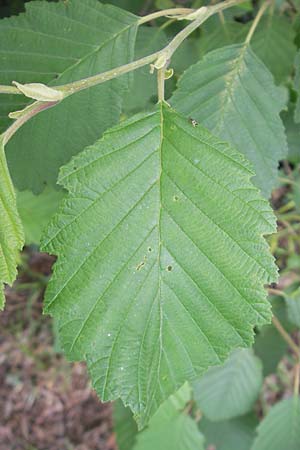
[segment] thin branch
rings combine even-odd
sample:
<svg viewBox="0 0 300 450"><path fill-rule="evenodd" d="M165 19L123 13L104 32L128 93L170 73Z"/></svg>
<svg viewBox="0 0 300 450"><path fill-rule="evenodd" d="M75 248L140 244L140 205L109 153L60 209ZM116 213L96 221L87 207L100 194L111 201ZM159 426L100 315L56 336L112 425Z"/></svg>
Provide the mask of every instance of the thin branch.
<svg viewBox="0 0 300 450"><path fill-rule="evenodd" d="M172 9L168 9L155 12L147 15L140 18L138 22L138 25L142 25L146 23L161 17L171 17L175 19L180 18L181 18L186 15L190 14L195 11L195 9L187 8L170 8Z"/></svg>
<svg viewBox="0 0 300 450"><path fill-rule="evenodd" d="M187 15L179 18L186 18L192 22L178 33L166 47L159 51L125 65L117 67L111 70L67 84L59 86L55 86L55 90L63 92L65 98L75 93L102 83L135 70L141 67L154 63L152 67L156 69L160 69L167 66L170 59L181 43L207 19L214 14L224 10L232 6L243 2L245 0L227 0L217 4L195 10ZM18 129L31 118L40 112L53 106L59 102L34 102L30 108L7 129L3 136L6 143ZM9 93L21 93L17 88L9 86L2 86L0 92ZM164 13L167 11L170 15L170 10L165 10ZM158 15L163 14L161 10ZM143 24L145 19L141 18ZM162 91L159 95L163 95Z"/></svg>
<svg viewBox="0 0 300 450"><path fill-rule="evenodd" d="M298 359L300 356L300 350L290 336L286 331L276 316L273 315L272 321L274 325L282 337L287 343L292 350L293 350L297 357Z"/></svg>
<svg viewBox="0 0 300 450"><path fill-rule="evenodd" d="M268 293L271 295L281 296L285 298L287 297L285 293L282 291L278 289L270 288L268 288Z"/></svg>
<svg viewBox="0 0 300 450"><path fill-rule="evenodd" d="M245 43L246 45L249 44L254 33L263 15L269 6L270 6L271 2L270 0L266 0L261 6L254 20L246 38Z"/></svg>
<svg viewBox="0 0 300 450"><path fill-rule="evenodd" d="M23 125L33 117L39 113L54 106L60 102L45 102L37 101L32 104L30 108L28 108L26 113L13 122L11 126L3 133L3 144L6 145L7 143L21 126Z"/></svg>
<svg viewBox="0 0 300 450"><path fill-rule="evenodd" d="M17 94L21 95L22 93L19 89L13 86L10 86L0 85L0 94Z"/></svg>

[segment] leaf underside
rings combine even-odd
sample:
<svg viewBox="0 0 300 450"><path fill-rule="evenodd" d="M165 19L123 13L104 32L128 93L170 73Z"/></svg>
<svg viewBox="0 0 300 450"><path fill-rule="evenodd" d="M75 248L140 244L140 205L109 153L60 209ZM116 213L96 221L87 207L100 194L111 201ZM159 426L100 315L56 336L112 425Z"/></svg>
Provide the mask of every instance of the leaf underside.
<svg viewBox="0 0 300 450"><path fill-rule="evenodd" d="M16 198L15 192L11 180L8 170L5 155L3 141L2 137L0 135L0 282L10 284L10 286L15 279L17 274L16 268L19 256L19 252L23 246L24 240L22 225L17 211ZM4 308L5 300L3 290L3 285L0 288L0 310Z"/></svg>
<svg viewBox="0 0 300 450"><path fill-rule="evenodd" d="M171 99L171 104L182 113L195 119L208 128L214 133L230 143L241 152L252 162L256 175L253 181L262 191L265 196L269 197L277 177L278 160L284 158L287 153L287 146L282 122L279 115L284 105L282 91L275 86L271 75L268 70L247 46L237 44L213 51L205 56L200 62L188 69L179 81L178 88Z"/></svg>
<svg viewBox="0 0 300 450"><path fill-rule="evenodd" d="M277 278L277 271L263 235L275 231L275 220L267 201L263 199L249 180L253 173L251 167L244 157L200 126L195 127L187 120L162 103L151 113L136 116L107 132L101 140L72 160L60 173L60 182L69 192L58 213L51 223L43 240L45 250L59 257L47 290L45 310L55 316L58 321L61 342L69 358L87 360L94 386L103 401L120 397L134 412L140 426L144 425L162 402L187 380L194 380L210 366L221 363L234 347L249 346L253 341L253 326L269 322L271 315L263 286Z"/></svg>
<svg viewBox="0 0 300 450"><path fill-rule="evenodd" d="M96 0L69 0L55 3L37 1L26 4L26 13L0 21L0 84L10 85L13 80L23 83L39 82L52 86L68 83L109 70L133 60L137 20L134 15L110 5L103 5ZM126 75L85 90L67 98L54 108L41 113L24 125L7 145L7 153L9 168L16 186L21 190L28 189L38 193L48 184L55 185L59 168L73 156L100 137L103 131L118 122L122 107L122 100L130 79L130 75ZM0 130L7 128L10 122L7 116L9 112L22 109L29 103L25 96L11 95L4 95L0 105Z"/></svg>

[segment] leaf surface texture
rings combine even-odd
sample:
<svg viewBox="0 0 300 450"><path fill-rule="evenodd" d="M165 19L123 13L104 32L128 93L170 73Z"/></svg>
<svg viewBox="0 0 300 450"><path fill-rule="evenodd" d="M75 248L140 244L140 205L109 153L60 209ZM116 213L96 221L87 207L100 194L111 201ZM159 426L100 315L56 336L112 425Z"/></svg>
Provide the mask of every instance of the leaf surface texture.
<svg viewBox="0 0 300 450"><path fill-rule="evenodd" d="M253 174L251 166L242 155L200 126L196 127L163 103L150 113L136 116L106 133L102 139L75 158L61 170L59 181L69 192L58 213L49 226L43 240L44 250L59 256L47 291L45 310L57 317L62 345L70 359L86 359L95 387L103 401L120 397L134 412L142 427L163 401L186 381L197 378L210 366L221 363L234 347L249 346L253 341L253 326L269 322L271 315L263 285L277 278L277 270L263 235L275 231L275 219L267 202L249 180Z"/></svg>

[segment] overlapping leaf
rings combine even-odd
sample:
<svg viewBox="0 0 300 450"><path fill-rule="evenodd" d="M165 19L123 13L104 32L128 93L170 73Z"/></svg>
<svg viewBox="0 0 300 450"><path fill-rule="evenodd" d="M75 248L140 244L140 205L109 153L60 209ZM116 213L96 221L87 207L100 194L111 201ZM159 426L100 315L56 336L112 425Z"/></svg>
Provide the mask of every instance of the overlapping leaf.
<svg viewBox="0 0 300 450"><path fill-rule="evenodd" d="M204 438L197 427L196 423L192 419L187 413L183 411L184 407L191 397L190 386L186 383L160 407L149 423L149 427L144 431L137 435L137 441L132 450L194 450L204 450Z"/></svg>
<svg viewBox="0 0 300 450"><path fill-rule="evenodd" d="M263 381L262 372L262 365L258 358L254 356L253 352L248 349L237 349L232 354L222 366L209 369L207 373L199 380L193 384L194 394L195 399L200 409L207 418L213 421L218 421L227 420L248 413L251 409L258 396Z"/></svg>
<svg viewBox="0 0 300 450"><path fill-rule="evenodd" d="M214 423L216 422L211 422L205 418L200 421L199 428L205 437L205 441L208 446L207 449L211 448L218 450L250 450L255 437L255 429L257 425L257 419L254 414L248 415L225 421Z"/></svg>
<svg viewBox="0 0 300 450"><path fill-rule="evenodd" d="M273 75L277 83L283 82L291 73L296 52L296 47L294 43L295 33L292 24L286 17L273 14L269 14L262 18L256 30L251 42L252 48L255 53L265 64Z"/></svg>
<svg viewBox="0 0 300 450"><path fill-rule="evenodd" d="M300 447L300 397L291 397L293 398L286 399L273 406L265 418L258 427L258 435L255 440L252 450L280 450L284 449L293 450L298 450Z"/></svg>
<svg viewBox="0 0 300 450"><path fill-rule="evenodd" d="M278 160L285 157L287 153L287 146L282 123L279 114L284 105L282 91L275 86L271 75L267 69L253 53L248 46L240 45L234 45L221 48L208 54L198 63L186 71L179 82L178 88L171 100L172 105L185 114L197 120L245 154L253 164L256 175L254 182L262 191L268 198L277 177Z"/></svg>
<svg viewBox="0 0 300 450"><path fill-rule="evenodd" d="M195 127L187 120L162 103L151 113L134 117L108 132L103 139L71 161L60 173L60 183L70 192L44 238L44 250L59 255L52 280L47 289L45 309L57 318L62 344L70 359L86 358L95 388L104 401L120 397L135 413L140 426L144 425L161 403L185 381L199 377L208 367L222 362L233 348L250 345L253 340L253 326L270 321L270 311L263 286L276 278L276 269L263 235L275 231L274 217L269 206L249 180L253 173L251 167L244 157L200 126Z"/></svg>
<svg viewBox="0 0 300 450"><path fill-rule="evenodd" d="M19 255L19 252L23 246L24 242L23 230L17 210L15 193L8 170L4 150L3 137L0 135L0 280L1 284L0 289L0 311L4 306L5 300L3 292L3 283L12 284L16 276L16 267Z"/></svg>
<svg viewBox="0 0 300 450"><path fill-rule="evenodd" d="M113 414L114 430L116 435L116 439L117 445L119 450L132 450L135 442L138 431L137 426L130 408L124 406L120 399L114 403L113 408Z"/></svg>
<svg viewBox="0 0 300 450"><path fill-rule="evenodd" d="M25 236L25 241L27 245L32 244L39 244L42 232L58 208L59 203L65 195L62 191L55 190L52 188L47 188L39 195L35 195L28 191L17 192L17 205L20 217L24 228Z"/></svg>
<svg viewBox="0 0 300 450"><path fill-rule="evenodd" d="M26 13L0 21L0 61L1 65L0 84L10 84L13 79L23 83L38 82L53 85L64 84L114 68L130 61L133 57L137 18L131 14L110 5L103 5L96 0L70 0L53 3L36 1L26 4ZM122 105L122 98L128 85L127 75L81 92L68 98L58 106L39 115L23 126L8 144L8 162L13 179L19 189L31 189L35 192L41 191L45 184L55 184L59 167L87 145L93 143L105 129L118 122ZM8 126L7 114L11 111L18 110L25 106L28 100L21 96L6 95L1 97L0 110L1 130Z"/></svg>
<svg viewBox="0 0 300 450"><path fill-rule="evenodd" d="M273 14L266 14L260 21L251 40L251 45L254 52L264 63L273 75L275 79L276 83L281 83L291 74L296 51L296 47L294 43L295 35L292 24L286 17ZM252 23L244 25L238 22L228 20L221 22L218 17L214 16L204 24L201 37L198 44L200 55L202 56L211 51L227 45L242 43L246 38Z"/></svg>

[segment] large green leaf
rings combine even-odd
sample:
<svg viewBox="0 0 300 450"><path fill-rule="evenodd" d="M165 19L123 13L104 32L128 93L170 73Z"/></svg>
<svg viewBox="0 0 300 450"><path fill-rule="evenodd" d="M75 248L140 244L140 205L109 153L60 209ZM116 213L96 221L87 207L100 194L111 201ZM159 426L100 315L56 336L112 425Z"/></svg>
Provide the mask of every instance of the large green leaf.
<svg viewBox="0 0 300 450"><path fill-rule="evenodd" d="M291 73L296 52L296 47L294 43L295 33L292 24L286 17L273 14L268 14L262 18L256 30L251 42L252 49L268 68L273 75L277 83L283 82Z"/></svg>
<svg viewBox="0 0 300 450"><path fill-rule="evenodd" d="M209 53L198 63L187 70L179 81L178 88L171 100L171 104L184 114L197 120L221 137L229 142L246 155L254 165L256 175L254 182L268 198L277 177L278 160L285 157L287 153L287 146L282 123L279 114L284 105L282 91L275 86L271 75L267 69L254 54L248 46L240 45L232 45Z"/></svg>
<svg viewBox="0 0 300 450"><path fill-rule="evenodd" d="M104 401L120 397L135 413L140 425L144 424L162 402L185 381L199 377L208 367L222 362L234 347L249 346L253 341L253 325L269 322L271 314L263 285L275 279L277 271L263 235L275 231L275 220L267 201L262 198L249 180L253 173L251 167L241 154L200 126L195 127L187 120L162 103L151 113L136 116L105 134L104 138L75 158L61 170L59 182L70 192L44 238L44 250L59 255L52 279L47 289L45 309L59 320L61 342L69 358L76 359L86 358L95 388Z"/></svg>
<svg viewBox="0 0 300 450"><path fill-rule="evenodd" d="M17 274L16 267L19 256L19 252L23 246L24 242L24 237L21 222L18 214L16 202L16 196L7 166L4 149L3 137L0 134L0 282L5 283L12 284ZM3 290L3 286L0 287L0 311L4 306L5 300Z"/></svg>
<svg viewBox="0 0 300 450"><path fill-rule="evenodd" d="M149 423L149 427L135 438L138 440L132 450L204 450L204 437L200 432L195 422L188 416L186 412L182 411L185 405L190 398L190 389L188 384L184 384L182 388L169 398L158 410Z"/></svg>
<svg viewBox="0 0 300 450"><path fill-rule="evenodd" d="M110 5L103 5L95 0L70 0L53 3L36 1L25 5L27 13L0 21L0 59L1 67L0 84L10 84L13 79L22 83L40 82L52 85L58 85L81 79L126 63L133 58L137 18L131 14ZM24 125L7 145L8 164L14 181L19 190L30 189L37 193L41 191L45 184L55 184L59 167L86 146L94 142L106 128L118 122L122 105L122 98L128 85L128 75L112 80L69 97L57 106L42 113ZM7 114L11 111L23 108L27 101L23 96L6 95L1 97L0 116L2 130L9 125Z"/></svg>
<svg viewBox="0 0 300 450"><path fill-rule="evenodd" d="M199 380L193 383L194 395L198 406L207 418L213 421L220 421L230 419L247 413L252 409L253 405L257 398L263 381L262 372L262 365L258 358L254 356L252 350L248 349L238 349L233 352L224 365L209 369L207 373Z"/></svg>
<svg viewBox="0 0 300 450"><path fill-rule="evenodd" d="M282 449L291 450L299 450L300 446L300 397L293 397L282 401L273 406L268 414L258 427L258 435L255 440L252 450L284 450Z"/></svg>
<svg viewBox="0 0 300 450"><path fill-rule="evenodd" d="M255 436L255 430L257 423L257 418L252 414L221 422L211 422L205 418L201 419L199 426L200 430L204 435L206 444L209 444L207 450L211 449L220 450L250 450L252 444Z"/></svg>

